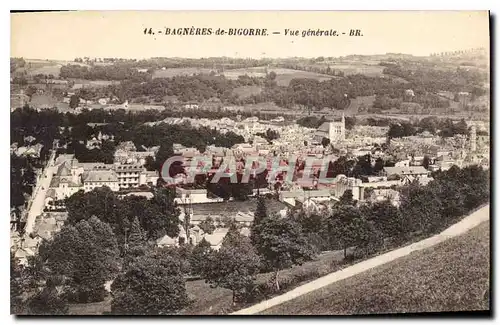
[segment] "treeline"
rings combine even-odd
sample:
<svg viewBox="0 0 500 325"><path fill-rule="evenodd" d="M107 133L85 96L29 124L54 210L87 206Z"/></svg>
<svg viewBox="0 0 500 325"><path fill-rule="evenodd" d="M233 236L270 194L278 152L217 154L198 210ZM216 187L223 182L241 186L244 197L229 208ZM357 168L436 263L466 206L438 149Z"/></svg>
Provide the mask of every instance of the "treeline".
<svg viewBox="0 0 500 325"><path fill-rule="evenodd" d="M94 80L130 80L138 82L143 82L151 79L151 75L144 72L140 72L136 69L131 68L125 65L113 64L114 65L100 66L90 66L90 67L78 65L70 65L62 66L60 72L60 78L66 79L68 78Z"/></svg>
<svg viewBox="0 0 500 325"><path fill-rule="evenodd" d="M469 129L464 119L463 119L458 122L454 122L450 119L439 119L435 117L426 117L414 123L408 122L391 123L387 135L392 138L398 138L412 136L422 132L427 131L434 135L438 135L444 138L453 136L458 134L465 135L469 135Z"/></svg>
<svg viewBox="0 0 500 325"><path fill-rule="evenodd" d="M341 79L334 79L323 81L319 81L314 79L304 78L294 79L289 83L288 87L273 87L264 89L260 95L253 95L257 98L261 98L264 101L271 101L280 107L292 108L297 105L303 106L309 108L321 109L325 107L336 109L346 109L350 104L350 100L360 96L371 96L381 92L394 92L398 88L402 89L401 84L395 83L387 79L367 77L363 75L352 75Z"/></svg>
<svg viewBox="0 0 500 325"><path fill-rule="evenodd" d="M297 124L303 127L318 129L323 123L328 121L323 115L320 119L316 116L308 116L300 118L296 122ZM353 128L356 124L356 118L353 116L346 116L345 119L345 126L347 130L349 130Z"/></svg>
<svg viewBox="0 0 500 325"><path fill-rule="evenodd" d="M255 67L268 65L272 61L269 59L254 59L248 58L244 59L236 58L214 57L197 59L191 58L162 58L160 57L141 60L133 59L109 58L93 58L86 57L82 58L75 58L73 62L85 63L90 65L94 65L97 63L112 63L115 65L120 65L136 69L148 69L152 70L166 68L188 68L192 67L203 68L214 68L217 70L221 70L225 68L230 69L235 69Z"/></svg>
<svg viewBox="0 0 500 325"><path fill-rule="evenodd" d="M276 66L282 68L296 70L301 71L305 71L322 74L333 76L342 77L346 76L342 70L333 68L328 65L317 66L308 64L286 63L281 64L277 64ZM320 60L315 62L321 62L324 60L319 59Z"/></svg>
<svg viewBox="0 0 500 325"><path fill-rule="evenodd" d="M400 77L408 81L407 87L415 91L415 93L436 93L440 91L461 92L472 92L474 88L480 86L482 83L487 81L487 75L474 69L466 69L458 67L456 70L443 70L419 67L415 69L407 69L400 65L395 64L385 67L382 73Z"/></svg>
<svg viewBox="0 0 500 325"><path fill-rule="evenodd" d="M20 218L20 213L21 207L23 207L26 201L26 197L31 195L34 187L36 178L35 171L36 168L40 167L40 163L36 159L29 157L19 157L11 153L10 160L10 207L15 209L16 216Z"/></svg>
<svg viewBox="0 0 500 325"><path fill-rule="evenodd" d="M416 183L412 183L400 189L400 206L397 208L386 201L360 205L356 205L349 197L349 193L340 200L348 203L335 206L329 215L312 215L298 214L298 219L302 225L303 229L307 229L321 250L334 249L342 249L346 252L348 248L355 246L354 257L359 258L389 247L394 247L423 236L436 234L457 221L461 217L489 200L489 177L488 172L476 166L472 166L461 169L455 166L447 171L434 173L434 179L426 186L421 186Z"/></svg>

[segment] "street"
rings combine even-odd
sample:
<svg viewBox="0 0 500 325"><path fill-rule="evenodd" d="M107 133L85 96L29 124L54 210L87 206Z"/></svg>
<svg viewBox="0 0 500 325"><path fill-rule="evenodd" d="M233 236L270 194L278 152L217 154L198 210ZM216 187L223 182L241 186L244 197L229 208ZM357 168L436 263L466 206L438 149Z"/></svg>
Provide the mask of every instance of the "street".
<svg viewBox="0 0 500 325"><path fill-rule="evenodd" d="M34 224L36 217L42 213L45 203L45 198L51 182L53 173L56 171L53 165L55 158L55 151L52 151L51 155L43 172L37 181L36 187L31 198L31 200L28 206L28 212L26 221L25 232L27 236L32 232Z"/></svg>

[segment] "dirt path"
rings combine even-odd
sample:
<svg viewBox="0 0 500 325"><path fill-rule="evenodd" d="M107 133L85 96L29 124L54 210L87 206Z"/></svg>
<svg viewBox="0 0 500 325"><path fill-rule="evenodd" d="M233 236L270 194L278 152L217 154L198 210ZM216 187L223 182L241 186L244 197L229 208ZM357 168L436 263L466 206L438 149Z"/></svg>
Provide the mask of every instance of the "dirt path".
<svg viewBox="0 0 500 325"><path fill-rule="evenodd" d="M439 234L409 245L366 260L341 270L329 274L306 284L298 287L286 293L244 309L235 312L230 315L244 315L255 314L272 307L293 299L302 295L321 288L336 282L353 276L376 267L393 261L401 257L408 255L413 252L434 246L450 238L455 237L464 233L478 225L482 222L489 220L490 210L490 206L487 205L474 212L457 223L451 226Z"/></svg>

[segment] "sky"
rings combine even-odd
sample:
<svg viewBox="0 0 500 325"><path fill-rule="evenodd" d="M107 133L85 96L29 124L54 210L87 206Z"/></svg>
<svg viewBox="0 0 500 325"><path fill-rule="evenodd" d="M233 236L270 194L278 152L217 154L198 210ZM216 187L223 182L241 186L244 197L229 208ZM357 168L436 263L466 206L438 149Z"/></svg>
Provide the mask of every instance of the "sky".
<svg viewBox="0 0 500 325"><path fill-rule="evenodd" d="M11 56L37 59L72 60L77 57L111 57L128 58L173 57L218 57L222 56L250 58L273 57L335 57L353 54L372 54L401 53L417 55L427 55L431 53L481 47L489 48L489 17L486 11L266 11L79 11L72 12L26 13L11 14ZM212 28L213 34L209 36L149 34L144 34L145 27L154 30L192 28ZM231 28L267 28L269 36L243 36L213 35L218 28L227 30ZM301 32L308 29L317 30L336 30L347 35L333 36L316 36L302 37ZM348 36L350 29L360 29L363 36ZM298 36L284 35L285 29L300 31ZM281 32L275 35L271 32Z"/></svg>

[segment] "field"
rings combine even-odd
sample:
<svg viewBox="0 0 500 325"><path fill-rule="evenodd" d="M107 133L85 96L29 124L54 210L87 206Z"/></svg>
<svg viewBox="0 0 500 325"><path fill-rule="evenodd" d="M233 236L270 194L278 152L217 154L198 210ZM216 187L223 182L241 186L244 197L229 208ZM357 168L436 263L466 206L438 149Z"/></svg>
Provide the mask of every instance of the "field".
<svg viewBox="0 0 500 325"><path fill-rule="evenodd" d="M351 100L351 104L350 105L346 110L346 114L357 114L359 110L360 107L364 107L366 109L371 108L373 103L375 99L375 96L359 96Z"/></svg>
<svg viewBox="0 0 500 325"><path fill-rule="evenodd" d="M484 222L463 235L456 237L428 249L418 252L345 280L333 284L264 311L263 314L274 315L345 315L356 314L426 312L489 310L490 270L490 228L488 222Z"/></svg>
<svg viewBox="0 0 500 325"><path fill-rule="evenodd" d="M338 70L342 71L345 75L362 74L368 76L374 77L381 76L384 68L383 66L369 64L365 64L357 62L353 63L335 64L329 65L332 70Z"/></svg>
<svg viewBox="0 0 500 325"><path fill-rule="evenodd" d="M245 98L253 95L257 95L261 93L262 92L262 88L258 86L242 86L237 88L236 88L233 90L233 94L237 95L240 98Z"/></svg>
<svg viewBox="0 0 500 325"><path fill-rule="evenodd" d="M74 81L75 85L74 83L73 89L77 89L81 88L85 86L94 87L104 87L115 84L119 84L120 82L121 81L111 80L96 80L76 79L70 78L67 80Z"/></svg>
<svg viewBox="0 0 500 325"><path fill-rule="evenodd" d="M327 75L317 73L298 70L279 68L273 68L271 67L267 69L268 72L274 71L277 75L276 80L279 86L288 86L288 85L292 79L301 78L309 78L319 80L321 81L328 80L335 77ZM266 67L253 67L251 68L227 70L223 73L226 78L235 80L240 76L247 75L251 77L265 77L266 75Z"/></svg>
<svg viewBox="0 0 500 325"><path fill-rule="evenodd" d="M196 74L209 74L212 70L213 69L192 67L190 68L171 68L163 70L155 70L152 77L155 78L171 78L177 76L190 76Z"/></svg>
<svg viewBox="0 0 500 325"><path fill-rule="evenodd" d="M36 94L32 96L31 101L29 104L35 107L47 107L45 106L51 107L55 106L58 102L57 99L50 95L38 95Z"/></svg>

